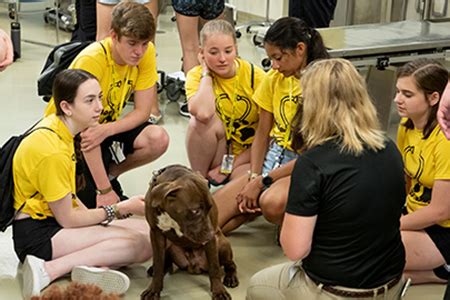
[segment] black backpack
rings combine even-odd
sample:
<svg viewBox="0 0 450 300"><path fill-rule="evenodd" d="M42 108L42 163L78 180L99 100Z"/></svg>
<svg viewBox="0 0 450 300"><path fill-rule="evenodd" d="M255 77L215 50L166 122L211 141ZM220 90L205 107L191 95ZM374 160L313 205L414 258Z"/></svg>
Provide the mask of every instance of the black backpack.
<svg viewBox="0 0 450 300"><path fill-rule="evenodd" d="M57 74L61 71L68 68L71 63L80 52L85 48L93 42L87 41L82 42L78 41L71 41L57 46L52 50L48 56L43 68L38 79L38 95L43 97L44 101L48 102L51 99L53 82Z"/></svg>
<svg viewBox="0 0 450 300"><path fill-rule="evenodd" d="M12 166L13 158L16 151L22 140L27 136L33 132L40 129L45 129L54 132L51 128L45 127L40 127L34 128L34 126L22 134L11 137L0 149L0 229L3 233L8 226L12 224L17 214L23 209L25 202L24 202L16 213L13 206L14 204L14 196L13 198L14 184ZM36 195L32 195L31 198L35 196Z"/></svg>

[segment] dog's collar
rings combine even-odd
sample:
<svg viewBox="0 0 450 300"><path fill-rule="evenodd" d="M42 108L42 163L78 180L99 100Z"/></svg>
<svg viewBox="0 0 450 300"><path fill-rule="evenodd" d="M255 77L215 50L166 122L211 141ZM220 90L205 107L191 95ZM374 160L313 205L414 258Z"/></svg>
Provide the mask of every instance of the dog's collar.
<svg viewBox="0 0 450 300"><path fill-rule="evenodd" d="M169 167L166 167L162 168L158 170L154 170L152 173L153 177L152 181L155 181L159 175L160 176L164 171L167 171L165 170Z"/></svg>
<svg viewBox="0 0 450 300"><path fill-rule="evenodd" d="M152 173L153 176L151 181L150 184L150 185L154 187L156 183L158 177L167 170L174 167L182 167L189 170L190 169L185 166L180 165L176 164L174 164L162 168L158 170L154 170Z"/></svg>

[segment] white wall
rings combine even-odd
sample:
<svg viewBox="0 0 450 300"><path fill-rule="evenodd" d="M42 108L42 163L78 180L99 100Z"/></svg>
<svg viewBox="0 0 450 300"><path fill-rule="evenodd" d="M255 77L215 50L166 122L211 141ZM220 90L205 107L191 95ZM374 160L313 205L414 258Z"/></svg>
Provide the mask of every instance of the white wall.
<svg viewBox="0 0 450 300"><path fill-rule="evenodd" d="M263 17L267 16L266 15L266 11L267 1L271 2L270 3L269 12L269 19L277 19L283 16L287 16L288 8L288 0L229 0L229 3L235 6L237 10L243 12Z"/></svg>

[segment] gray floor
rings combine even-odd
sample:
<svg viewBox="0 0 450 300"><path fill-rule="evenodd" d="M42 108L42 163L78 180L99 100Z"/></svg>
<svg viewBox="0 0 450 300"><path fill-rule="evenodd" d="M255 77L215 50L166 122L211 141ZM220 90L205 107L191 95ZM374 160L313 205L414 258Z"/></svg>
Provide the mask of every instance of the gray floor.
<svg viewBox="0 0 450 300"><path fill-rule="evenodd" d="M0 73L1 108L0 115L0 145L12 134L22 132L40 118L46 104L37 96L36 79L50 50L48 47L22 42L22 57L4 72ZM254 222L241 227L229 237L233 248L240 281L239 287L229 290L234 299L244 299L246 286L251 275L265 267L287 261L280 248L275 244L275 228L260 218ZM127 195L145 193L152 171L171 163L188 164L184 144L187 120L179 115L177 103L168 101L162 93L160 101L164 112L164 120L162 124L168 132L171 140L169 149L165 155L155 162L125 174L120 178ZM11 232L0 233L0 299L21 299L21 288L22 280L20 267L12 251ZM169 10L160 17L159 28L164 32L157 35L158 62L159 69L169 72L174 72L180 69L181 62L179 58L181 53L175 25L169 20L173 13ZM206 275L195 276L178 272L165 278L165 288L161 299L209 299L209 282ZM22 17L22 38L43 43L57 44L54 27L43 23L42 14L27 14ZM150 280L146 275L146 268L151 262L130 267L123 270L131 277L131 287L124 299L138 299L139 295L146 287ZM405 299L442 299L444 285L423 285L410 288ZM252 45L251 36L244 34L239 43L240 56L259 64L263 54ZM9 31L9 21L6 9L0 6L0 28ZM68 34L61 33L59 43L68 39ZM58 280L56 284L68 284L68 278ZM392 124L389 133L394 135L396 125Z"/></svg>

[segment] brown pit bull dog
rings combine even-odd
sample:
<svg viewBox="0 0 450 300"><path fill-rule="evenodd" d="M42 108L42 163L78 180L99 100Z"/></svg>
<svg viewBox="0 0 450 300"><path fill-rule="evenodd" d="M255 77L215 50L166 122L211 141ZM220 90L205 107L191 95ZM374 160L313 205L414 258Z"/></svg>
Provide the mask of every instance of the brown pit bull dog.
<svg viewBox="0 0 450 300"><path fill-rule="evenodd" d="M235 287L239 284L236 274L236 266L233 260L231 246L218 227L218 211L207 185L207 181L199 174L181 165L172 165L155 172L145 199L146 218L151 228L150 233L153 251L153 265L148 271L154 276L151 284L141 295L141 300L160 299L160 293L163 287L163 278L166 271L171 270L173 262L181 269L196 274L208 271L209 275L212 294L212 299L219 300L232 299L224 286ZM222 284L221 280L222 272L221 266L224 266L225 275Z"/></svg>

